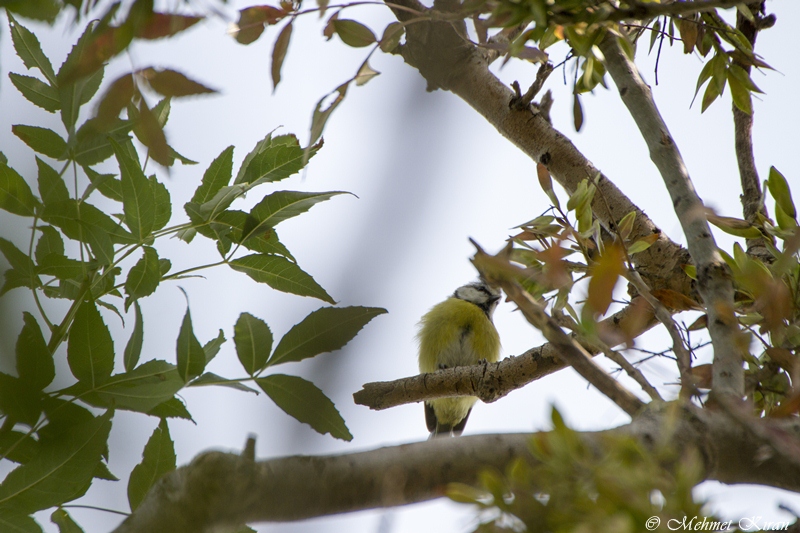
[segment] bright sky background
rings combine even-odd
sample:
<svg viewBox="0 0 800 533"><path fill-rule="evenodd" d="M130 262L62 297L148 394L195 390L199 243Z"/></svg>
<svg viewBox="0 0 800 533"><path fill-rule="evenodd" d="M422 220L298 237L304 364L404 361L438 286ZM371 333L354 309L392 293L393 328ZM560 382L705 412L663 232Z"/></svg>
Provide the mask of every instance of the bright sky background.
<svg viewBox="0 0 800 533"><path fill-rule="evenodd" d="M473 278L471 236L490 252L500 249L515 226L542 214L550 204L536 182L535 165L455 95L442 92L426 93L424 80L398 57L376 53L371 65L382 74L363 87L352 87L325 130L325 146L311 162L307 173L255 191L241 205L250 206L272 190L350 191L359 197L339 196L280 226L281 241L340 305L384 306L390 313L376 318L343 350L279 369L312 380L334 400L355 438L350 444L320 435L281 412L267 398L225 389L191 389L181 393L197 423L169 421L180 465L206 449L240 450L248 434L256 434L259 459L294 454L346 453L423 440L427 437L421 405L408 405L376 413L353 403L352 395L364 382L389 380L416 374L416 322L427 309ZM173 102L167 135L176 150L201 164L159 173L173 195L173 224L186 219L181 207L191 196L208 164L226 147L234 144L235 171L245 154L271 130L295 133L305 142L315 102L355 73L367 53L321 37L324 22L309 14L297 20L281 83L273 95L269 74L271 49L278 31L272 28L250 47L237 44L228 34L225 20L209 20L170 41L136 44L107 68L105 84L132 67L172 67L220 91L220 95ZM188 291L196 335L204 344L222 327L228 340L208 370L227 377L242 377L231 337L238 314L247 311L267 321L277 339L323 302L279 293L236 272L217 268L200 278L168 284L141 302L145 325L144 358L174 359L174 345L186 303L177 286ZM702 61L664 44L654 94L704 202L726 216L741 216L729 97L727 93L704 114L690 104ZM684 242L668 196L641 139L613 88L582 97L586 122L580 135L572 127L571 84L564 86L560 69L546 83L554 91L553 123L675 241ZM796 92L800 79L794 48L788 48L800 10L798 2L774 0L766 6L779 17L777 27L760 35L756 49L777 71L752 76L766 95L755 103L756 162L763 180L772 164L781 170L800 200ZM541 380L490 405L477 404L465 433L514 432L548 429L550 407L555 404L573 427L583 430L608 428L628 422L627 416L568 369ZM258 525L259 532L367 531L400 533L410 531L465 532L474 526L474 511L468 507L440 501L381 512L364 512L292 524ZM59 118L27 103L8 81L7 72L26 72L13 50L4 13L0 25L0 148L22 175L35 176L33 156L10 131L11 124L31 124L63 131ZM706 482L698 491L724 519L758 516L777 521L791 518L775 508L784 502L800 513L800 496L762 487L728 487ZM118 411L111 436L111 471L127 477L158 420ZM499 307L495 321L503 341L503 355L517 355L543 341L506 302ZM5 298L0 336L0 370L9 371L22 310L33 309L28 295L16 289L14 298ZM198 236L191 245L175 240L158 244L159 254L172 260L174 270L219 259L213 243ZM51 30L23 20L38 35L57 68L78 36L64 20ZM126 478L118 483L96 481L85 502L127 511ZM652 383L671 395L676 372L668 360L656 360L643 366ZM341 15L367 22L378 35L392 18L384 7L365 6ZM87 531L105 531L117 524L119 517L92 511L70 510ZM493 68L508 83L517 79L524 88L535 78L536 66L522 62ZM28 240L27 230L19 219L2 212L0 226L19 246ZM120 352L130 334L113 314L103 312ZM642 46L637 57L644 76L653 85L654 58ZM644 338L639 345L658 351L668 346L663 334ZM235 10L252 4L233 0L224 11L233 21ZM57 531L44 513L39 521L49 531ZM565 51L556 47L551 58L560 63ZM56 359L67 374L64 348Z"/></svg>

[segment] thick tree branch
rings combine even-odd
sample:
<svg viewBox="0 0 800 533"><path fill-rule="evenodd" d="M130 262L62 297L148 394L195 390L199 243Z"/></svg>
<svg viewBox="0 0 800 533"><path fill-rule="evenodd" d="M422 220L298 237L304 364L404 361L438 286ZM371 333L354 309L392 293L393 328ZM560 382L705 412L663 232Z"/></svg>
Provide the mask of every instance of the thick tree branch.
<svg viewBox="0 0 800 533"><path fill-rule="evenodd" d="M451 368L387 382L376 382L364 384L363 389L353 395L355 403L377 410L381 410L405 404L454 395L476 396L486 403L494 402L511 392L568 366L559 356L555 345L549 343L533 348L518 356L510 356L496 363ZM637 337L654 326L657 322L646 306L641 306L637 297L633 303L601 322L597 328L612 338ZM601 352L597 347L586 344L581 345L591 356Z"/></svg>
<svg viewBox="0 0 800 533"><path fill-rule="evenodd" d="M742 363L742 336L734 315L733 288L729 270L720 255L706 219L702 202L696 193L679 151L653 100L649 86L642 80L635 65L621 49L617 37L609 33L599 45L606 58L606 67L618 88L622 100L631 114L649 148L651 157L660 173L669 193L686 238L689 252L697 269L698 289L705 305L709 319L708 328L714 349L713 378L713 390L719 394L728 394L740 397L744 396L744 375Z"/></svg>
<svg viewBox="0 0 800 533"><path fill-rule="evenodd" d="M116 529L114 533L191 533L229 531L244 523L298 520L339 513L409 504L442 497L447 484L453 482L475 484L479 473L486 468L504 469L514 459L520 457L533 461L529 453L529 440L534 434L502 434L440 439L352 454L329 456L294 456L256 462L239 455L211 452L200 455L190 463L160 479L134 513ZM780 454L764 453L768 442L757 439L722 412L654 402L628 425L600 432L579 434L600 454L607 435L627 435L636 438L648 449L666 444L678 454L696 450L703 463L705 478L730 483L753 483L800 491L800 467ZM796 419L758 421L765 431L796 443L800 433L800 424Z"/></svg>
<svg viewBox="0 0 800 533"><path fill-rule="evenodd" d="M533 110L508 107L516 95L489 71L487 60L482 53L462 37L449 22L431 21L412 24L407 27L406 43L401 50L404 60L419 71L428 82L429 90L442 89L448 90L461 97L501 133L532 159L545 165L555 180L570 193L574 192L582 180L595 178L600 172L566 137L552 127L546 116ZM693 290L692 281L681 271L681 265L691 262L687 251L673 242L608 178L602 175L596 182L599 191L592 205L594 213L603 226L611 232L621 219L631 211L636 212L636 221L631 236L633 240L657 233L660 237L650 248L633 257L638 270L653 290L668 288L690 296ZM425 12L425 7L415 0L395 0L393 4ZM411 16L404 11L395 9L395 14L401 22Z"/></svg>

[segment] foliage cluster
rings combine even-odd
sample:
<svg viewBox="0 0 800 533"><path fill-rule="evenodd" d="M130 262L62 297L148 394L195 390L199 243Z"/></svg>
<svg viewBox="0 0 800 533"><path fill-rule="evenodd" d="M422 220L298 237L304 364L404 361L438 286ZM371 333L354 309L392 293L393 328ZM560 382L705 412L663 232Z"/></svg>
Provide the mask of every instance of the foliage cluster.
<svg viewBox="0 0 800 533"><path fill-rule="evenodd" d="M90 23L57 73L35 35L9 14L10 28L16 52L28 68L38 70L39 77L10 73L11 82L27 100L48 112L60 114L66 135L40 126L14 125L12 130L37 156L38 176L25 179L0 153L0 207L30 224L30 241L22 249L10 240L0 237L0 250L8 263L0 295L19 288L30 289L36 308L24 312L24 324L16 343L16 375L0 373L0 460L17 465L0 484L0 530L42 531L30 514L57 506L51 517L63 532L80 530L61 506L83 495L95 479L119 480L108 468L108 438L116 410L122 409L161 419L144 449L142 462L131 471L127 487L131 509L135 509L156 479L176 466L168 419L192 417L178 393L186 387L223 386L257 394L261 391L287 413L321 433L349 441L352 437L335 406L316 385L300 377L274 372L283 363L299 361L341 348L384 309L364 307L323 307L311 313L277 341L265 321L244 311L233 326L233 342L245 377L227 378L205 370L227 340L222 329L204 344L196 337L188 305L177 335L175 360L141 360L146 319L138 302L168 282L184 279L203 269L225 265L275 289L336 304L332 297L302 268L276 234L276 226L343 192L311 193L281 190L266 193L249 212L231 206L255 188L280 181L300 172L323 144L302 148L295 135L266 135L245 158L234 176L232 146L225 149L206 169L194 194L184 208L188 221L169 226L174 210L168 189L155 173L147 174L147 164L159 147L153 132L161 132L169 117L171 98L207 91L172 71L141 70L137 75L164 98L150 109L137 85L108 116L109 95L118 90L120 80L113 82L95 115L78 126L79 111L95 97L103 78L103 63L72 75L95 44L97 23ZM216 243L221 260L175 272L157 244L175 235L189 244L198 233ZM113 339L105 320L116 315L122 322L131 307L135 318L125 347ZM163 164L195 164L165 145ZM56 375L56 358L64 344L69 375ZM119 172L102 174L92 167L113 157ZM69 301L69 309L58 317L48 302L51 298ZM132 137L148 150L142 165Z"/></svg>
<svg viewBox="0 0 800 533"><path fill-rule="evenodd" d="M601 455L576 432L568 427L557 410L552 410L553 431L536 435L531 441L530 449L534 463L519 459L511 463L505 472L488 470L481 473L479 487L453 483L448 486L447 495L455 501L472 504L480 510L480 522L475 532L524 531L532 532L573 531L590 532L615 531L620 533L642 531L642 524L652 524L655 516L664 525L690 517L703 518L702 503L694 500L691 490L702 478L701 461L691 454L678 457L669 443L660 443L655 453L644 449L639 442L629 436L605 435L600 440ZM670 472L663 468L668 462L674 464Z"/></svg>

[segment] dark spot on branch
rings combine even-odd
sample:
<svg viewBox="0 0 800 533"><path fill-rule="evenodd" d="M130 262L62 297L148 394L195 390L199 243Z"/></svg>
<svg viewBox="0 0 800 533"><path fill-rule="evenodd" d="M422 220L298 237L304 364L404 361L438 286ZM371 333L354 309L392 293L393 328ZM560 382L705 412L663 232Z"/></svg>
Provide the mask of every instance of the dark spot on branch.
<svg viewBox="0 0 800 533"><path fill-rule="evenodd" d="M552 157L549 152L545 152L540 158L540 162L544 165L548 165L551 161Z"/></svg>

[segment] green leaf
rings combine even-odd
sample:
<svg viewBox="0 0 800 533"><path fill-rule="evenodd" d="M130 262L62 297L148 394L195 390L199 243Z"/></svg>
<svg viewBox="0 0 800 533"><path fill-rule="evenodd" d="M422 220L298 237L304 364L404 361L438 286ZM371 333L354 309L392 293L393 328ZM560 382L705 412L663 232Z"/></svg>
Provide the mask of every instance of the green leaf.
<svg viewBox="0 0 800 533"><path fill-rule="evenodd" d="M91 182L90 186L84 194L84 200L92 191L88 189L96 189L105 197L122 203L121 182L112 174L100 174L89 167L83 167Z"/></svg>
<svg viewBox="0 0 800 533"><path fill-rule="evenodd" d="M277 290L298 295L314 297L335 305L335 302L322 287L317 284L312 278L295 264L282 257L265 254L253 254L233 260L229 264L235 270L245 273L257 282L264 283Z"/></svg>
<svg viewBox="0 0 800 533"><path fill-rule="evenodd" d="M354 20L344 19L337 19L333 21L334 29L344 43L352 47L363 47L368 46L376 42L377 40L373 32L366 26Z"/></svg>
<svg viewBox="0 0 800 533"><path fill-rule="evenodd" d="M202 346L194 335L190 312L187 304L187 309L182 322L177 341L177 351L178 373L185 384L202 373L206 364L206 357Z"/></svg>
<svg viewBox="0 0 800 533"><path fill-rule="evenodd" d="M64 255L64 245L60 234L56 229L51 226L40 226L36 228L42 233L37 243L35 250L35 257L37 262L40 263L47 255L51 254Z"/></svg>
<svg viewBox="0 0 800 533"><path fill-rule="evenodd" d="M212 199L200 205L190 202L184 205L186 213L194 223L206 222L212 220L230 206L233 201L243 195L249 187L245 184L222 187Z"/></svg>
<svg viewBox="0 0 800 533"><path fill-rule="evenodd" d="M272 229L267 232L244 240L241 244L249 250L265 254L274 254L281 255L295 262L296 262L289 250L279 241L276 230ZM247 219L243 217L243 223Z"/></svg>
<svg viewBox="0 0 800 533"><path fill-rule="evenodd" d="M97 80L98 72L102 70L104 62L123 48L130 40L130 32L123 28L106 27L98 32L94 32L103 22L94 22L87 25L85 30L71 50L57 73L58 83L53 85L58 86L61 103L61 113L62 121L68 131L72 132L79 115L80 108L91 96L102 79L102 73Z"/></svg>
<svg viewBox="0 0 800 533"><path fill-rule="evenodd" d="M157 180L154 174L149 179L154 194L155 206L154 224L153 228L154 232L165 227L171 218L171 199L168 191L165 185Z"/></svg>
<svg viewBox="0 0 800 533"><path fill-rule="evenodd" d="M318 388L314 384L299 377L280 374L274 374L255 380L260 388L285 412L299 421L310 425L313 429L321 434L330 433L334 438L349 441L353 438L341 416L331 400Z"/></svg>
<svg viewBox="0 0 800 533"><path fill-rule="evenodd" d="M245 223L243 230L243 240L264 232L285 220L301 214L307 211L314 205L320 202L328 200L334 196L347 193L338 191L322 193L310 193L290 191L278 191L263 198L251 211Z"/></svg>
<svg viewBox="0 0 800 533"><path fill-rule="evenodd" d="M339 86L330 93L322 98L318 101L312 114L312 122L310 132L310 139L309 144L315 143L321 138L324 128L332 113L341 103L345 97L349 86L349 82L345 82ZM336 93L337 95L333 100L329 102L330 97ZM322 108L327 102L327 107Z"/></svg>
<svg viewBox="0 0 800 533"><path fill-rule="evenodd" d="M22 464L26 463L34 457L38 451L39 442L30 435L19 431L7 430L0 433L0 455L11 461Z"/></svg>
<svg viewBox="0 0 800 533"><path fill-rule="evenodd" d="M53 356L47 348L47 344L38 323L31 313L25 312L23 316L24 325L22 327L22 331L17 338L17 374L23 383L38 390L42 390L52 382L56 374L55 364L53 362Z"/></svg>
<svg viewBox="0 0 800 533"><path fill-rule="evenodd" d="M71 517L66 510L59 508L54 511L51 515L51 521L59 527L59 533L84 533L84 531Z"/></svg>
<svg viewBox="0 0 800 533"><path fill-rule="evenodd" d="M291 19L282 29L277 38L273 48L272 56L271 73L273 84L273 93L281 79L281 70L288 48L293 28L293 19Z"/></svg>
<svg viewBox="0 0 800 533"><path fill-rule="evenodd" d="M147 493L159 478L176 468L176 457L174 449L174 444L171 438L166 420L162 419L158 426L154 431L144 448L142 456L142 462L135 466L131 473L127 489L128 500L132 511L136 509L142 501Z"/></svg>
<svg viewBox="0 0 800 533"><path fill-rule="evenodd" d="M53 202L66 201L70 199L68 190L61 176L51 167L37 157L36 161L38 169L38 188L42 202L46 205Z"/></svg>
<svg viewBox="0 0 800 533"><path fill-rule="evenodd" d="M213 385L226 387L245 392L252 392L256 394L259 394L257 390L247 386L238 381L224 378L213 373L208 372L203 374L188 384L189 387L200 386L211 386Z"/></svg>
<svg viewBox="0 0 800 533"><path fill-rule="evenodd" d="M16 53L22 60L27 69L38 68L46 78L51 85L56 86L56 77L54 73L52 65L47 57L43 52L40 44L35 35L26 28L19 24L9 13L8 17L12 40Z"/></svg>
<svg viewBox="0 0 800 533"><path fill-rule="evenodd" d="M0 531L11 533L41 533L43 531L37 522L31 517L24 513L21 513L15 510L7 508L0 508Z"/></svg>
<svg viewBox="0 0 800 533"><path fill-rule="evenodd" d="M83 262L68 258L62 255L56 254L49 254L38 264L38 274L53 276L60 280L77 279L81 279L88 267Z"/></svg>
<svg viewBox="0 0 800 533"><path fill-rule="evenodd" d="M150 360L131 371L115 375L105 382L94 389L89 389L84 393L86 400L95 405L146 413L150 412L159 405L173 397L185 385L178 374L175 366L162 360ZM94 397L88 393L97 393Z"/></svg>
<svg viewBox="0 0 800 533"><path fill-rule="evenodd" d="M399 44L401 39L405 33L405 27L399 22L392 22L384 30L380 43L381 50L385 53L393 53Z"/></svg>
<svg viewBox="0 0 800 533"><path fill-rule="evenodd" d="M0 237L0 252L2 252L11 267L17 271L22 275L28 277L33 277L35 274L35 266L31 258L16 247L12 242Z"/></svg>
<svg viewBox="0 0 800 533"><path fill-rule="evenodd" d="M104 75L104 68L102 67L91 75L77 82L78 88L78 101L81 106L87 103L95 96L101 85Z"/></svg>
<svg viewBox="0 0 800 533"><path fill-rule="evenodd" d="M89 487L95 469L107 447L107 440L111 425L111 412L73 427L53 439L41 439L39 453L29 462L11 471L0 486L0 507L11 507L18 511L30 513L65 503L83 495Z"/></svg>
<svg viewBox="0 0 800 533"><path fill-rule="evenodd" d="M121 186L123 198L123 209L125 216L125 222L137 242L143 242L152 232L155 224L156 206L155 194L151 183L145 176L138 162L133 159L118 143L112 140L111 144L120 166L121 174Z"/></svg>
<svg viewBox="0 0 800 533"><path fill-rule="evenodd" d="M219 332L217 337L206 343L203 347L204 352L207 363L211 361L218 353L222 344L226 341L223 330L219 328Z"/></svg>
<svg viewBox="0 0 800 533"><path fill-rule="evenodd" d="M273 337L268 325L260 319L248 313L241 313L234 327L234 341L238 358L247 373L252 376L264 367L272 349Z"/></svg>
<svg viewBox="0 0 800 533"><path fill-rule="evenodd" d="M153 248L146 245L143 249L143 255L139 261L130 269L125 284L125 290L128 297L125 304L126 310L134 300L150 295L155 291L159 284L161 278L158 252Z"/></svg>
<svg viewBox="0 0 800 533"><path fill-rule="evenodd" d="M67 158L67 142L55 132L49 129L35 126L15 125L12 128L12 132L35 151L57 160L63 160Z"/></svg>
<svg viewBox="0 0 800 533"><path fill-rule="evenodd" d="M89 119L76 132L77 144L74 148L74 159L85 168L104 161L115 154L109 141L111 139L121 144L129 140L128 134L134 126L134 121L116 119L107 130L98 127L97 119ZM121 190L118 197L121 202Z"/></svg>
<svg viewBox="0 0 800 533"><path fill-rule="evenodd" d="M703 112L720 96L721 92L718 85L713 79L708 85L704 94L701 107L701 113Z"/></svg>
<svg viewBox="0 0 800 533"><path fill-rule="evenodd" d="M85 228L89 226L96 226L101 232L105 233L113 243L122 244L131 244L135 242L133 236L107 215L92 205L86 202L78 202L74 200L53 202L45 207L42 213L43 220L61 229L67 237L84 242L90 242Z"/></svg>
<svg viewBox="0 0 800 533"><path fill-rule="evenodd" d="M4 414L15 421L32 426L39 420L42 409L42 395L40 391L31 387L30 384L19 379L0 372L0 413Z"/></svg>
<svg viewBox="0 0 800 533"><path fill-rule="evenodd" d="M88 243L96 260L103 265L110 265L114 260L114 250L111 236L106 229L98 225L92 224L87 217L80 221L83 232L83 236L82 240Z"/></svg>
<svg viewBox="0 0 800 533"><path fill-rule="evenodd" d="M60 101L57 90L51 86L34 77L26 76L14 73L8 73L12 83L28 101L52 113L60 109Z"/></svg>
<svg viewBox="0 0 800 533"><path fill-rule="evenodd" d="M355 307L333 308L329 307L319 309L313 312L283 336L269 361L269 365L298 361L324 353L340 349L344 346L369 322L376 316L386 313L386 309L365 307Z"/></svg>
<svg viewBox="0 0 800 533"><path fill-rule="evenodd" d="M114 366L114 348L111 336L94 302L86 301L80 305L70 328L67 352L67 360L72 373L79 381L84 382L92 388L96 387L110 376Z"/></svg>
<svg viewBox="0 0 800 533"><path fill-rule="evenodd" d="M244 183L253 186L267 182L275 182L286 178L300 171L319 148L318 146L303 149L294 135L284 135L273 138L268 134L245 159L234 183L239 184ZM305 156L308 150L309 155Z"/></svg>
<svg viewBox="0 0 800 533"><path fill-rule="evenodd" d="M365 60L362 64L357 73L355 79L356 86L363 86L373 78L379 75L380 73L372 68L369 64L368 60Z"/></svg>
<svg viewBox="0 0 800 533"><path fill-rule="evenodd" d="M747 114L752 114L752 104L749 90L728 70L727 80L731 91L731 95L734 103L741 111Z"/></svg>
<svg viewBox="0 0 800 533"><path fill-rule="evenodd" d="M771 195L779 207L791 218L796 218L797 214L788 183L785 177L773 165L770 169L767 185Z"/></svg>
<svg viewBox="0 0 800 533"><path fill-rule="evenodd" d="M183 402L179 398L174 397L158 405L147 414L161 418L179 418L193 421L191 415L186 408Z"/></svg>
<svg viewBox="0 0 800 533"><path fill-rule="evenodd" d="M213 161L203 175L202 183L196 190L191 200L193 203L202 204L213 198L218 191L229 184L232 174L232 161L234 146L229 146Z"/></svg>
<svg viewBox="0 0 800 533"><path fill-rule="evenodd" d="M138 363L141 352L143 341L143 318L139 304L135 300L134 304L135 318L133 331L124 351L124 367L127 373L132 371Z"/></svg>
<svg viewBox="0 0 800 533"><path fill-rule="evenodd" d="M34 197L28 185L22 177L13 169L4 163L0 163L0 207L8 212L22 216L33 216L39 204L38 200Z"/></svg>

